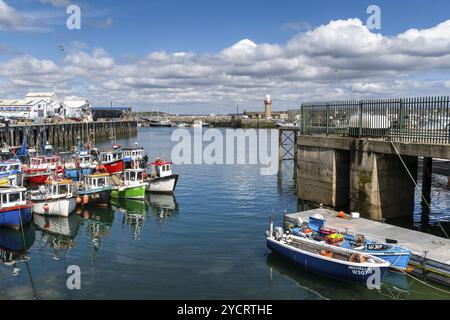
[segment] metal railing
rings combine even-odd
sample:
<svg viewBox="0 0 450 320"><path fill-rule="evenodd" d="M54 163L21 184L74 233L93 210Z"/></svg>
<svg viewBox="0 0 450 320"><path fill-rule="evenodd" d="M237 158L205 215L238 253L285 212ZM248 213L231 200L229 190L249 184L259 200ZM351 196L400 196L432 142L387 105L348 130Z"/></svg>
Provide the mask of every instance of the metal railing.
<svg viewBox="0 0 450 320"><path fill-rule="evenodd" d="M450 112L449 107L450 97L429 97L396 99L337 101L301 104L301 134L320 134L356 137L364 137L396 141L429 143L450 144Z"/></svg>

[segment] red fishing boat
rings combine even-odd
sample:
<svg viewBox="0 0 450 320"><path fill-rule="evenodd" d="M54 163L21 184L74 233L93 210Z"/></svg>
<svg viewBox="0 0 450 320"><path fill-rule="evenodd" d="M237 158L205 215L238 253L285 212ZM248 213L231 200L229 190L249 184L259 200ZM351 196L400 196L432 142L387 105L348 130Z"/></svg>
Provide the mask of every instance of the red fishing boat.
<svg viewBox="0 0 450 320"><path fill-rule="evenodd" d="M115 174L122 173L124 170L123 152L122 151L120 145L118 145L114 144L112 150L106 152L102 152L100 155L100 159L101 163L109 174Z"/></svg>
<svg viewBox="0 0 450 320"><path fill-rule="evenodd" d="M31 184L39 185L43 184L48 180L50 176L56 173L56 175L61 176L64 172L63 168L61 165L61 158L58 156L38 156L30 158L30 166L23 166L23 170L25 178Z"/></svg>

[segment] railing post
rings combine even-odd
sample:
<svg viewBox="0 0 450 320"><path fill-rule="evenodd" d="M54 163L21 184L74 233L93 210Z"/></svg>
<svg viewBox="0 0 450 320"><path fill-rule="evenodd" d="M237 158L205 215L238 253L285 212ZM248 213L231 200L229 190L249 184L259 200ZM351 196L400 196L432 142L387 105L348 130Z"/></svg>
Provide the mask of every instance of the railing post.
<svg viewBox="0 0 450 320"><path fill-rule="evenodd" d="M363 113L363 102L364 101L360 100L359 107L359 139L361 139L362 135L362 125L363 115L362 117Z"/></svg>
<svg viewBox="0 0 450 320"><path fill-rule="evenodd" d="M303 134L304 134L304 124L305 126L304 120L305 122L304 111L303 104L301 104L300 109L300 133Z"/></svg>
<svg viewBox="0 0 450 320"><path fill-rule="evenodd" d="M329 136L329 105L327 102L326 107L326 136Z"/></svg>
<svg viewBox="0 0 450 320"><path fill-rule="evenodd" d="M403 124L404 120L403 111L403 99L400 99L399 117L399 141L401 141L403 140L402 135L403 137ZM392 132L391 134L391 141L392 139Z"/></svg>

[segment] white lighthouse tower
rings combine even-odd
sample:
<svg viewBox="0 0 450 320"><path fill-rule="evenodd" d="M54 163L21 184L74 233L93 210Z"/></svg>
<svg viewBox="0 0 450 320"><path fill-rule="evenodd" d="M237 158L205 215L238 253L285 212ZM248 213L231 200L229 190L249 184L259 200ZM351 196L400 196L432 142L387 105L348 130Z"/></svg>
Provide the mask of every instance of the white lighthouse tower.
<svg viewBox="0 0 450 320"><path fill-rule="evenodd" d="M264 101L265 105L265 118L267 119L272 117L272 100L270 95L267 95Z"/></svg>

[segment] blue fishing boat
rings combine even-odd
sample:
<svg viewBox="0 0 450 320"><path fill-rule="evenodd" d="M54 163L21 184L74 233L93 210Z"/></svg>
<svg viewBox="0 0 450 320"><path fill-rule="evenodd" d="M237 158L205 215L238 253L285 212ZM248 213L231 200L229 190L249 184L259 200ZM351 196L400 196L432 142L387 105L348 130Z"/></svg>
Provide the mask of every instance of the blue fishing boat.
<svg viewBox="0 0 450 320"><path fill-rule="evenodd" d="M0 186L16 186L21 185L21 181L19 181L19 177L22 173L22 163L17 159L11 159L1 162L0 163Z"/></svg>
<svg viewBox="0 0 450 320"><path fill-rule="evenodd" d="M297 236L306 237L319 241L323 241L348 249L354 250L375 256L389 262L392 268L405 270L408 266L411 255L411 251L396 244L377 242L367 238L361 234L355 235L344 232L337 232L337 229L330 227L325 227L326 220L321 217L309 217L309 223L292 229L292 233Z"/></svg>
<svg viewBox="0 0 450 320"><path fill-rule="evenodd" d="M269 230L266 234L266 240L268 248L284 257L296 266L331 278L367 284L370 283L376 284L381 282L390 265L388 262L374 256L361 252L331 245L303 237L299 237L292 234L285 234L283 228L273 228L273 219Z"/></svg>
<svg viewBox="0 0 450 320"><path fill-rule="evenodd" d="M33 204L26 199L26 193L27 189L22 187L13 187L9 188L0 188L0 227L7 227L15 229L19 229L21 226L25 225L31 221L32 217L32 212Z"/></svg>

